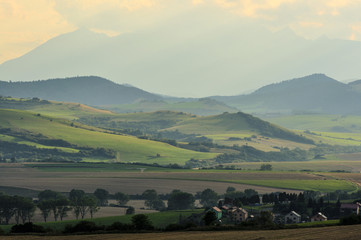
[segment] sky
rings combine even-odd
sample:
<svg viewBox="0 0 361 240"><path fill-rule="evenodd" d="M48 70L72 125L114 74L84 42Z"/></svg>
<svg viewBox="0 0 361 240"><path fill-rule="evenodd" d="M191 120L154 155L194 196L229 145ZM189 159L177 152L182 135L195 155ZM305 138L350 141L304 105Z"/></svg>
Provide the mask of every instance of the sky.
<svg viewBox="0 0 361 240"><path fill-rule="evenodd" d="M76 30L83 27L112 36L141 29L146 29L166 21L173 17L196 9L200 9L211 14L218 12L226 13L233 17L238 17L274 31L289 27L298 35L308 39L316 39L323 36L330 38L344 39L361 41L361 0L0 0L0 63L21 56L55 36Z"/></svg>

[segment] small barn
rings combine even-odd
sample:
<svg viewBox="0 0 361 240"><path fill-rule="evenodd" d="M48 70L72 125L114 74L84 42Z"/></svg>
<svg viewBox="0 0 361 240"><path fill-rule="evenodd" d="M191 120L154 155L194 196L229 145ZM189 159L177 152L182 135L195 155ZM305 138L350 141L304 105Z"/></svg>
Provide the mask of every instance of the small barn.
<svg viewBox="0 0 361 240"><path fill-rule="evenodd" d="M292 211L286 215L285 216L285 223L288 224L293 224L300 223L301 221L301 216L297 213L294 211Z"/></svg>
<svg viewBox="0 0 361 240"><path fill-rule="evenodd" d="M320 212L315 215L311 217L311 222L314 222L327 221L327 217Z"/></svg>

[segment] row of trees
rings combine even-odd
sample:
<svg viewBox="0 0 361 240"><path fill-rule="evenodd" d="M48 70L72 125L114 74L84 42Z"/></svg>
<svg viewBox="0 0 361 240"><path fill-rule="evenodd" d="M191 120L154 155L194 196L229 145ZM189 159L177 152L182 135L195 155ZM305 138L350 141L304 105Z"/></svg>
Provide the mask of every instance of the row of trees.
<svg viewBox="0 0 361 240"><path fill-rule="evenodd" d="M36 207L37 206L33 203L32 199L27 198L18 196L10 196L0 193L0 223L3 222L6 224L9 224L10 219L14 217L15 220L18 225L20 222L25 223L26 221L30 221L34 214Z"/></svg>

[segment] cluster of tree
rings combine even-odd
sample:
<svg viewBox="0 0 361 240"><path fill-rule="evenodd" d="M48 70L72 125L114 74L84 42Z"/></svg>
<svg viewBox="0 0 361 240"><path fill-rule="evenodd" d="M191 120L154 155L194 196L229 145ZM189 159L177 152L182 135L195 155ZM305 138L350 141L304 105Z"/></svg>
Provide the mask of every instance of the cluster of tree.
<svg viewBox="0 0 361 240"><path fill-rule="evenodd" d="M246 189L242 192L243 191L235 191L237 190L233 187L228 187L225 194L224 193L225 202L230 202L237 206L240 206L254 204L260 203L260 199L259 195L257 191L253 189Z"/></svg>
<svg viewBox="0 0 361 240"><path fill-rule="evenodd" d="M9 223L10 219L14 218L17 224L21 222L25 223L26 221L30 221L33 216L36 209L36 205L33 203L32 199L27 198L18 196L9 196L2 193L0 193L0 223L10 224Z"/></svg>
<svg viewBox="0 0 361 240"><path fill-rule="evenodd" d="M82 117L78 119L78 121L85 124L103 128L115 131L115 130L120 131L126 131L130 132L134 131L140 133L140 134L136 136L143 136L148 135L157 136L158 133L157 130L172 127L177 121L170 119L165 120L143 121L120 121L113 117L109 116L85 116L87 117Z"/></svg>
<svg viewBox="0 0 361 240"><path fill-rule="evenodd" d="M328 202L330 201L325 202L323 197L311 191L307 191L309 192L299 193L296 197L295 194L288 195L290 194L282 194L287 196L285 201L277 201L277 196L275 199L273 210L276 213L286 214L291 211L295 211L300 214L303 220L307 221L309 216L311 216L319 212L321 212L326 215L330 219L336 219L340 217L340 208L341 204L339 200L335 203L336 202Z"/></svg>
<svg viewBox="0 0 361 240"><path fill-rule="evenodd" d="M337 191L327 193L324 197L324 198L326 201L335 200L342 200L357 199L361 199L361 190L359 190L355 192L348 193L345 191L339 190L335 190Z"/></svg>

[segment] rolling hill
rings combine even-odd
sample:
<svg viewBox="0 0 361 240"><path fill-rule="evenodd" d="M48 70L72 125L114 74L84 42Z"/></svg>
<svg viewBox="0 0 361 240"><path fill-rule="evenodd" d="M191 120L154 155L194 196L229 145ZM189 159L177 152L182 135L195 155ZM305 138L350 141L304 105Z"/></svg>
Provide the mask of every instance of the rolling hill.
<svg viewBox="0 0 361 240"><path fill-rule="evenodd" d="M178 148L165 143L157 142L124 135L111 134L111 133L100 129L62 119L42 115L20 110L12 110L0 109L0 130L1 128L0 140L6 142L19 143L31 146L36 146L42 148L57 148L61 151L74 152L84 151L90 148L95 150L101 148L108 149L116 155L109 159L100 158L94 159L90 155L88 160L109 160L123 162L135 162L152 163L156 162L160 164L176 163L183 164L188 160L192 158L199 159L207 159L215 157L217 153L202 153Z"/></svg>
<svg viewBox="0 0 361 240"><path fill-rule="evenodd" d="M132 103L137 100L154 100L161 99L160 96L146 92L137 88L123 85L120 85L103 78L92 76L86 77L77 77L27 82L0 82L0 95L25 98L33 98L33 97L50 100L82 103L89 105L99 105Z"/></svg>
<svg viewBox="0 0 361 240"><path fill-rule="evenodd" d="M351 85L345 84L337 81L323 74L315 74L304 77L290 80L275 84L268 85L257 90L251 94L227 97L212 97L215 99L223 102L229 105L250 113L292 114L309 113L336 114L346 114L361 115L361 110L358 105L361 101L361 93L353 89Z"/></svg>
<svg viewBox="0 0 361 240"><path fill-rule="evenodd" d="M28 104L18 105L19 109L42 111L46 108L46 102L42 101L37 101L37 98L43 99L67 102L74 102L73 106L62 106L65 108L75 108L76 103L84 104L121 113L136 112L149 112L163 110L167 110L180 111L200 115L208 115L219 114L225 112L235 112L239 110L230 107L223 103L209 98L198 99L163 97L159 95L150 93L131 86L117 84L104 78L93 76L82 77L62 78L28 82L8 82L0 81L0 96L8 96L20 98L35 98L33 102L27 101ZM15 102L10 102L6 105L12 104L12 108L17 108ZM7 107L3 103L0 107ZM36 104L40 106L35 107Z"/></svg>

